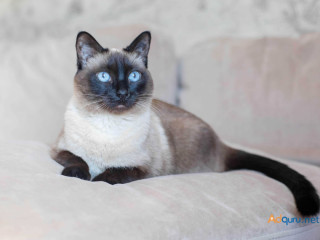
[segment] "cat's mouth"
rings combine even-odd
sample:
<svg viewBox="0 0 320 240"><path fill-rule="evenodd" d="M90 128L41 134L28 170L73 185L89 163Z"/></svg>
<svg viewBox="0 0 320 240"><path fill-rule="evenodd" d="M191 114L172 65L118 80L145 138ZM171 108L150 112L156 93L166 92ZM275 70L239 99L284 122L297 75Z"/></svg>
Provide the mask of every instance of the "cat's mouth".
<svg viewBox="0 0 320 240"><path fill-rule="evenodd" d="M126 109L127 107L125 105L121 104L118 105L114 108L117 109L121 110L122 109Z"/></svg>
<svg viewBox="0 0 320 240"><path fill-rule="evenodd" d="M91 107L92 107L93 110L100 111L105 111L116 114L121 114L125 112L129 111L135 107L136 105L139 106L143 104L139 103L138 104L139 99L129 99L123 100L125 99L120 99L114 100L116 99L103 98L101 98L97 100L95 99L91 99L88 101L92 102L87 105Z"/></svg>
<svg viewBox="0 0 320 240"><path fill-rule="evenodd" d="M121 113L129 110L135 105L134 102L124 101L118 101L111 103L105 102L105 105L108 107L106 108L109 112L116 113Z"/></svg>

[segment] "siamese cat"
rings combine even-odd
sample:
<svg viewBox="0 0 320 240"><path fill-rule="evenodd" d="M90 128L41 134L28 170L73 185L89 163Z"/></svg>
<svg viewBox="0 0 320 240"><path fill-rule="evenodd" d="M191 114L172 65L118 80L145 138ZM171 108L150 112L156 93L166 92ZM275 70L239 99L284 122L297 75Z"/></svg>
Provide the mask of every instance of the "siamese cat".
<svg viewBox="0 0 320 240"><path fill-rule="evenodd" d="M121 50L104 48L87 32L79 32L76 41L77 63L77 71L74 78L74 93L67 107L65 114L65 125L51 153L52 158L65 167L61 175L96 181L104 181L111 184L126 183L136 180L162 175L211 171L218 172L240 169L246 169L258 171L286 185L292 192L298 209L303 216L314 215L319 212L319 197L314 187L304 176L282 163L268 158L232 148L223 143L208 124L192 114L175 106L152 98L153 81L148 68L148 55L151 39L151 33L147 31L142 33L127 47Z"/></svg>

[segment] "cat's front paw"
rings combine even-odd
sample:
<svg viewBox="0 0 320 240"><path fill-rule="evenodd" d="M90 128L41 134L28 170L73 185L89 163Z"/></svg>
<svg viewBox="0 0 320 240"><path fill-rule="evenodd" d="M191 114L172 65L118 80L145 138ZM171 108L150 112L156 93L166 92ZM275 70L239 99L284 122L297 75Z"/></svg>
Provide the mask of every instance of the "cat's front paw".
<svg viewBox="0 0 320 240"><path fill-rule="evenodd" d="M120 175L116 173L113 173L113 171L109 169L95 177L92 181L103 181L113 185L113 184L124 183L125 183L123 176Z"/></svg>
<svg viewBox="0 0 320 240"><path fill-rule="evenodd" d="M80 166L69 166L71 167L67 167L62 171L62 175L66 176L79 178L85 180L90 180L91 178L91 176L87 169L84 168Z"/></svg>
<svg viewBox="0 0 320 240"><path fill-rule="evenodd" d="M122 184L141 179L145 177L146 175L146 171L138 167L129 167L127 168L111 168L107 169L102 173L95 177L92 181L102 181L106 182L110 184Z"/></svg>

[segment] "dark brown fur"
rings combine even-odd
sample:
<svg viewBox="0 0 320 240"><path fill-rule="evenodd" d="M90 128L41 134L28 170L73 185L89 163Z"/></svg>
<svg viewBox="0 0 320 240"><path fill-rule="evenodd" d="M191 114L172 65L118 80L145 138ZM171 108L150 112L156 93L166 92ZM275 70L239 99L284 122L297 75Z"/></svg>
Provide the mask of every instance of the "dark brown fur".
<svg viewBox="0 0 320 240"><path fill-rule="evenodd" d="M110 184L116 184L120 183L122 184L137 180L139 180L145 178L147 174L147 170L143 167L135 167L131 168L130 167L126 168L110 168L106 170L106 171L95 177L92 181L102 181L106 182Z"/></svg>
<svg viewBox="0 0 320 240"><path fill-rule="evenodd" d="M65 167L62 173L62 175L76 177L86 180L90 180L91 177L89 172L89 168L86 162L81 158L68 151L61 151L55 154L54 155L54 159L63 166Z"/></svg>

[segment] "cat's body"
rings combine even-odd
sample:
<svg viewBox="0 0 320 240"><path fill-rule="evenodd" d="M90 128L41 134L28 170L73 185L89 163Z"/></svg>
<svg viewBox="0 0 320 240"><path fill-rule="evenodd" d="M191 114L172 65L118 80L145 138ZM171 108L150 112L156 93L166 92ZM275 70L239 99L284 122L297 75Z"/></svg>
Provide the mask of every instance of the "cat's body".
<svg viewBox="0 0 320 240"><path fill-rule="evenodd" d="M52 157L58 162L64 166L63 175L77 177L88 180L103 181L113 184L118 183L125 183L139 179L162 175L197 172L207 172L211 171L220 172L237 169L249 169L261 172L283 183L292 191L299 211L304 215L316 214L319 210L319 197L311 183L302 175L283 164L267 158L231 148L221 142L210 126L195 116L177 107L152 98L153 84L151 76L147 68L147 57L150 41L150 33L146 32L139 35L130 46L122 50L104 49L89 34L82 32L77 36L78 71L75 77L74 95L70 101L65 114L65 125L52 152Z"/></svg>
<svg viewBox="0 0 320 240"><path fill-rule="evenodd" d="M151 103L152 107L148 108L143 112L136 114L109 115L101 114L89 115L85 113L73 97L68 105L65 115L65 123L64 130L60 136L56 148L67 150L84 159L89 166L91 177L93 178L108 168L145 166L148 177L180 173L203 172L208 172L212 171L219 172L226 170L222 160L222 151L225 151L224 146L208 125L193 115L183 110L176 107L155 99Z"/></svg>

